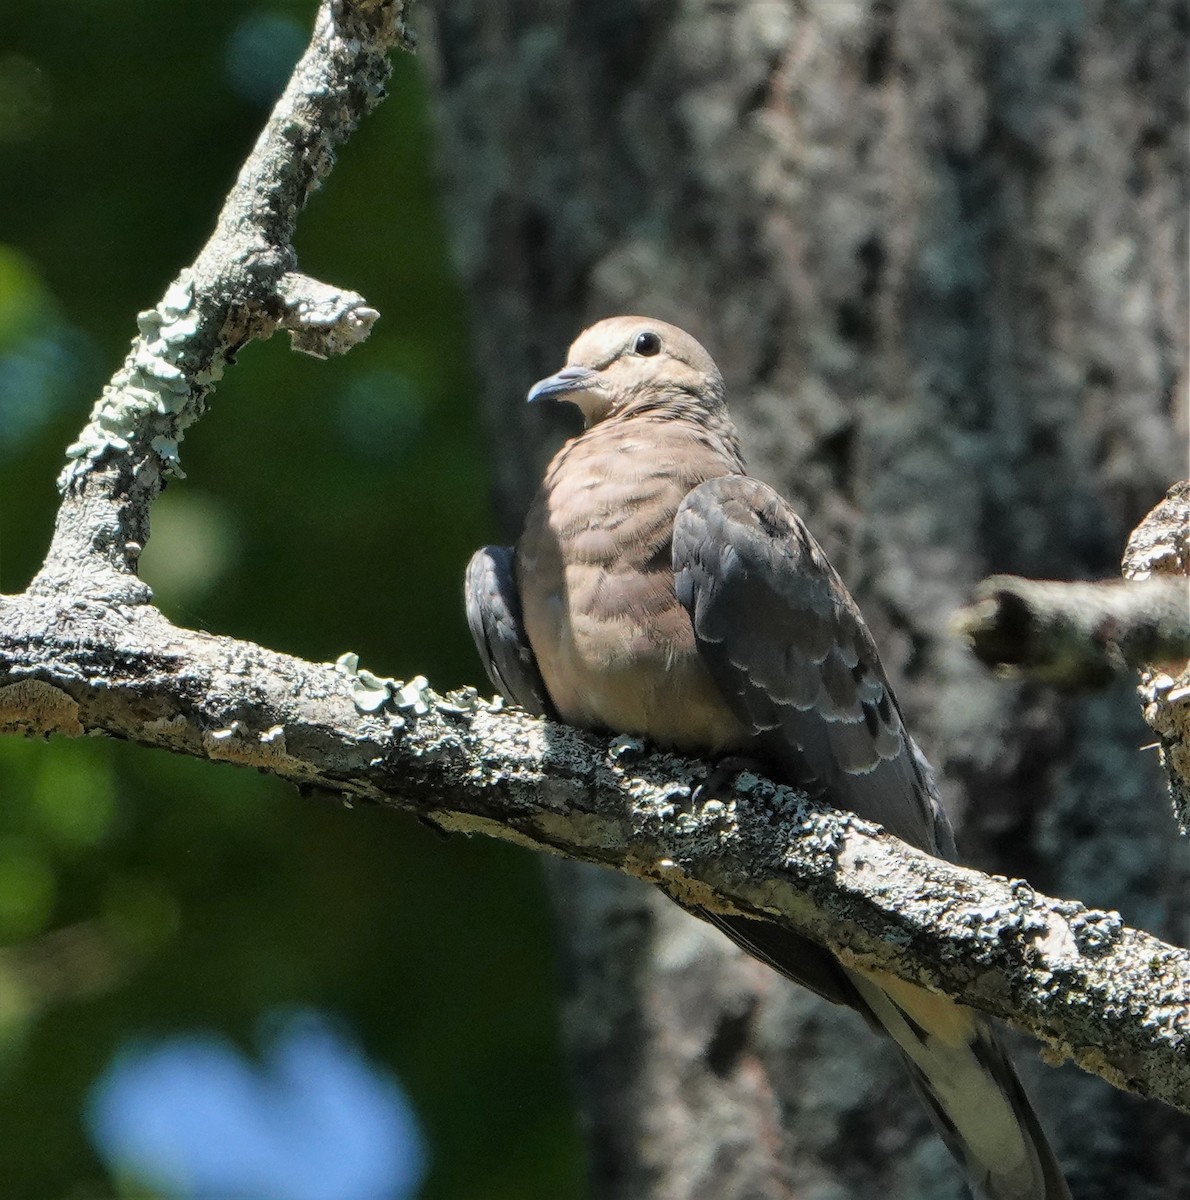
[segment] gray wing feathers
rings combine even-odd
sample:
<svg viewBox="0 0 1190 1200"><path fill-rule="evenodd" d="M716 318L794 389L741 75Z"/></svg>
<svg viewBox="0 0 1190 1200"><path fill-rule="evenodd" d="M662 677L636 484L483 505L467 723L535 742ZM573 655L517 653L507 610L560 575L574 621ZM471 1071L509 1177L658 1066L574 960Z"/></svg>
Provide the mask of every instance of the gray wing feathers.
<svg viewBox="0 0 1190 1200"><path fill-rule="evenodd" d="M508 700L535 715L554 715L532 651L522 626L520 602L513 569L514 550L510 547L485 546L474 553L468 565L465 578L465 600L468 625L492 685Z"/></svg>
<svg viewBox="0 0 1190 1200"><path fill-rule="evenodd" d="M684 499L674 523L673 558L677 595L691 615L700 651L734 713L752 730L760 756L773 763L786 781L881 824L905 840L937 855L953 853L953 841L928 770L908 735L869 631L850 594L801 520L775 490L748 476L728 476L700 484Z"/></svg>
<svg viewBox="0 0 1190 1200"><path fill-rule="evenodd" d="M849 974L832 954L816 943L790 930L758 920L721 914L696 906L690 910L720 930L744 951L787 978L833 1003L853 1008L877 1028L882 1028L872 1017L866 1004L860 996Z"/></svg>
<svg viewBox="0 0 1190 1200"><path fill-rule="evenodd" d="M751 752L774 768L776 777L884 825L897 836L935 854L954 857L953 835L941 807L931 769L907 731L865 622L849 593L800 519L772 488L746 476L728 476L701 484L684 499L674 523L673 560L677 596L691 616L699 650L731 709L752 733ZM756 921L706 915L747 951L824 996L852 1006L895 1040L936 1124L982 1196L997 1200L1069 1200L1069 1191L1021 1086L986 1022L948 999L893 981L884 984L842 965L819 946Z"/></svg>

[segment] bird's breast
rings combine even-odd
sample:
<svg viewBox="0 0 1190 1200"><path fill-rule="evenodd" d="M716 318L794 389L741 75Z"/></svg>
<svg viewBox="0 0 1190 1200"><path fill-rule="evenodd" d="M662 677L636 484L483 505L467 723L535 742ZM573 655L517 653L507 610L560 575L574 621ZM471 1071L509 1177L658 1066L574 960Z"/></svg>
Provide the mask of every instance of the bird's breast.
<svg viewBox="0 0 1190 1200"><path fill-rule="evenodd" d="M526 632L551 699L563 721L580 726L641 735L663 745L694 752L714 752L736 745L743 732L722 701L697 650L691 620L675 595L671 557L673 522L682 499L702 478L675 467L675 452L662 450L650 455L620 448L613 453L584 454L582 445L571 442L560 471L556 459L531 510L517 549L517 572ZM711 460L703 470L724 474L723 463Z"/></svg>

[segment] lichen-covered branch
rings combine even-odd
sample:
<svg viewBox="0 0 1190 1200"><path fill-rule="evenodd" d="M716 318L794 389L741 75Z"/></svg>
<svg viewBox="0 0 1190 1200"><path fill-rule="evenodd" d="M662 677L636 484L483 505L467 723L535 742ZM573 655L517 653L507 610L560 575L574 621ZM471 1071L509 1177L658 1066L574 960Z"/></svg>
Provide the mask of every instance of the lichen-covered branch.
<svg viewBox="0 0 1190 1200"><path fill-rule="evenodd" d="M48 558L32 585L34 591L104 596L127 603L146 603L149 590L136 578L136 562L148 534L148 510L169 475L181 475L178 448L186 429L202 415L207 397L229 360L247 341L269 336L280 323L294 332L297 348L324 356L362 340L376 314L358 297L298 275L292 242L297 216L332 164L334 150L383 96L392 45L407 41L405 0L324 0L308 47L225 201L211 236L193 264L181 271L157 306L138 315L138 332L122 367L104 389L85 427L71 446L59 483L64 494Z"/></svg>
<svg viewBox="0 0 1190 1200"><path fill-rule="evenodd" d="M1139 690L1145 719L1158 737L1162 761L1166 769L1175 816L1184 835L1190 836L1190 660L1190 652L1180 662L1148 667L1142 672ZM1123 560L1124 575L1131 580L1169 579L1184 586L1185 607L1190 608L1190 480L1173 485L1162 500L1146 516L1130 536Z"/></svg>
<svg viewBox="0 0 1190 1200"><path fill-rule="evenodd" d="M1169 488L1165 496L1145 517L1129 537L1123 560L1123 572L1126 578L1139 581L1158 576L1175 576L1190 577L1190 480L1177 482Z"/></svg>
<svg viewBox="0 0 1190 1200"><path fill-rule="evenodd" d="M367 337L379 313L368 305L357 293L331 286L299 273L286 273L278 283L278 295L285 307L280 325L290 332L293 349L321 358L345 352Z"/></svg>
<svg viewBox="0 0 1190 1200"><path fill-rule="evenodd" d="M0 731L34 736L103 734L215 762L254 767L300 786L414 813L447 831L485 834L640 877L684 904L775 921L822 941L844 960L943 990L1035 1034L1053 1049L1117 1084L1190 1111L1190 956L1102 912L1038 895L1022 882L993 878L931 859L868 823L751 776L741 776L731 794L695 800L691 785L706 775L706 765L651 753L625 739L611 743L481 702L471 692L439 698L419 680L403 685L368 673L348 654L335 664L307 663L254 645L173 626L150 604L135 567L147 536L149 508L169 475L180 474L178 447L224 367L246 342L288 328L298 349L317 354L337 353L364 338L376 314L360 296L301 274L291 245L296 214L330 165L332 152L382 94L389 47L405 39L403 0L324 0L313 39L229 196L208 245L140 322L130 353L70 450L61 482L64 497L47 562L25 596L0 598ZM92 953L83 928L74 949ZM97 978L113 965L94 955Z"/></svg>
<svg viewBox="0 0 1190 1200"><path fill-rule="evenodd" d="M1139 692L1145 719L1158 736L1176 818L1182 833L1190 837L1190 481L1177 482L1132 532L1123 556L1123 580L1096 583L1040 581L999 575L981 581L970 604L954 614L953 628L968 639L979 660L1064 688L1105 685L1116 671L1140 671Z"/></svg>
<svg viewBox="0 0 1190 1200"><path fill-rule="evenodd" d="M742 776L730 795L694 802L690 787L707 773L703 764L648 752L623 738L612 743L476 700L472 693L438 697L419 681L402 686L359 670L352 655L333 665L304 662L245 642L177 628L150 606L62 605L51 595L0 600L0 731L37 735L102 733L206 759L254 767L304 787L413 812L450 832L479 833L624 871L655 884L680 902L777 921L824 942L844 959L937 988L1011 1022L1114 1083L1190 1111L1190 954L1124 925L1118 915L1038 895L1027 885L940 862L897 841L878 827L751 776Z"/></svg>

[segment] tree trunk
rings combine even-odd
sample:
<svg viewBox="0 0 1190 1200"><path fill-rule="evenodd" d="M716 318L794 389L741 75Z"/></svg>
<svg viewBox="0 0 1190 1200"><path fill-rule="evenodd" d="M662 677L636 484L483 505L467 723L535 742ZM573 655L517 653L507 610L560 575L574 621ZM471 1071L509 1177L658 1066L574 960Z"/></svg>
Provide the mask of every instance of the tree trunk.
<svg viewBox="0 0 1190 1200"><path fill-rule="evenodd" d="M528 384L560 366L572 336L597 317L633 311L677 322L705 342L723 370L753 470L793 499L862 604L914 732L940 772L966 861L1123 914L1129 922L1184 942L1190 857L1176 835L1148 734L1127 684L1093 695L1063 695L990 676L948 631L948 617L986 573L1093 579L1116 573L1129 530L1187 468L1187 9L1177 0L1001 0L743 0L729 5L696 0L452 0L424 11L457 262L469 293L500 515L513 535L548 452L540 420L521 403ZM599 1200L778 1197L951 1200L962 1185L889 1051L854 1018L777 979L643 887L566 870L560 907L567 945L568 1034ZM1069 1066L1053 1070L1022 1045L1018 1059L1080 1200L1190 1196L1190 1128L1184 1116L1123 1094Z"/></svg>

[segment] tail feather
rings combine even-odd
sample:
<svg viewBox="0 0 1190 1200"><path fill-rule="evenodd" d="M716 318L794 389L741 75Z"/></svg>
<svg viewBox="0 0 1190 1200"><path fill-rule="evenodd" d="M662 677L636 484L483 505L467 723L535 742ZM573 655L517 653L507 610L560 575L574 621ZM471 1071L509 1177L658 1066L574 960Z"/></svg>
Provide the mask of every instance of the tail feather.
<svg viewBox="0 0 1190 1200"><path fill-rule="evenodd" d="M849 971L869 1013L896 1043L906 1062L912 1080L945 1143L965 1169L972 1186L987 1200L1071 1200L1070 1192L1052 1150L1011 1063L988 1024L975 1012L945 997L882 974Z"/></svg>

